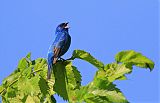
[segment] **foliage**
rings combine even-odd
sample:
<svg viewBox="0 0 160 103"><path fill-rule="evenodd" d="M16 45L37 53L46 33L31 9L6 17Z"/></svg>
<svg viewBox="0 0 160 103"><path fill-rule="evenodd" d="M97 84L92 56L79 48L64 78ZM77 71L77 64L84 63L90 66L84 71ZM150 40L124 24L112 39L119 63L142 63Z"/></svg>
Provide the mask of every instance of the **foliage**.
<svg viewBox="0 0 160 103"><path fill-rule="evenodd" d="M126 99L121 91L116 86L116 85L112 83L116 80L125 80L126 78L125 74L131 73L133 65L143 68L149 68L151 71L154 67L154 63L149 59L141 54L131 50L119 52L115 57L115 62L108 64L104 65L103 63L96 59L88 53L82 50L74 50L71 58L64 61L59 60L53 67L52 76L50 80L46 80L47 70L47 63L45 58L39 58L35 60L31 60L31 52L25 57L20 60L16 70L9 76L3 80L2 84L0 87L0 94L2 98L3 103L56 103L54 96L54 94L58 94L60 96L65 100L71 103L84 103L82 102L91 103L128 103L127 99ZM71 64L73 59L81 59L86 61L98 68L96 73L92 82L85 86L80 85L82 80L80 73L76 67Z"/></svg>

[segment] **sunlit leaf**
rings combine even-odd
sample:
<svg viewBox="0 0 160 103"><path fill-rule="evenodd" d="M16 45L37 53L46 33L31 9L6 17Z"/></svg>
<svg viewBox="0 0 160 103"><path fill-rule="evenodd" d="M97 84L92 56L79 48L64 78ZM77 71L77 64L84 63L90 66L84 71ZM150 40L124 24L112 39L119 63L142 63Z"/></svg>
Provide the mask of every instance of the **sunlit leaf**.
<svg viewBox="0 0 160 103"><path fill-rule="evenodd" d="M38 76L36 76L30 79L25 78L21 78L18 82L18 90L20 91L24 91L22 92L26 95L30 94L28 95L34 96L32 95L37 95L42 92L40 90L39 83L40 77Z"/></svg>
<svg viewBox="0 0 160 103"><path fill-rule="evenodd" d="M42 58L39 58L33 61L32 62L33 66L34 64L34 69L35 71L41 69L41 68L45 68L47 65L46 66L47 62L46 59Z"/></svg>
<svg viewBox="0 0 160 103"><path fill-rule="evenodd" d="M124 96L118 89L116 89L114 85L110 86L112 85L107 85L109 86L108 88L110 89L101 89L97 87L97 88L93 86L94 87L87 85L89 86L86 86L82 87L79 91L78 89L76 93L76 97L78 101L78 102L83 103L83 102L92 103L128 103L127 99Z"/></svg>
<svg viewBox="0 0 160 103"><path fill-rule="evenodd" d="M90 87L86 86L84 86L82 87L74 92L76 92L76 97L75 97L77 101L77 102L81 103L84 102L85 98L85 94L86 96L88 92L88 88Z"/></svg>
<svg viewBox="0 0 160 103"><path fill-rule="evenodd" d="M90 63L99 69L103 69L104 68L104 64L98 60L94 58L91 54L83 50L74 50L71 58L72 59L74 60L76 58L84 60Z"/></svg>
<svg viewBox="0 0 160 103"><path fill-rule="evenodd" d="M85 99L86 103L114 103L109 101L108 100L106 97L99 96L95 96Z"/></svg>
<svg viewBox="0 0 160 103"><path fill-rule="evenodd" d="M127 99L126 99L121 91L116 86L116 85L112 83L116 80L125 80L126 78L125 74L131 73L134 64L135 65L144 68L150 68L151 71L154 67L154 63L149 59L141 54L134 51L122 51L116 55L116 63L111 63L104 66L104 64L92 56L88 53L82 50L75 50L71 58L64 61L58 60L56 64L53 65L51 79L49 80L46 79L48 66L47 65L47 60L44 58L39 58L35 60L31 60L31 52L26 57L21 59L16 70L10 75L4 79L0 87L0 91L2 98L3 103L57 103L53 95L57 93L60 96L65 100L66 100L70 103L85 103L83 102L90 103L128 103ZM82 77L79 71L76 67L72 65L72 60L76 59L76 58L84 60L90 63L98 68L95 75L93 80L89 84L85 86L81 86Z"/></svg>
<svg viewBox="0 0 160 103"><path fill-rule="evenodd" d="M28 95L28 96L25 103L40 103L40 101L38 97L36 96L32 96Z"/></svg>
<svg viewBox="0 0 160 103"><path fill-rule="evenodd" d="M19 71L21 71L27 68L28 68L29 64L26 59L27 58L22 58L19 62L18 67L17 67Z"/></svg>
<svg viewBox="0 0 160 103"><path fill-rule="evenodd" d="M0 86L0 96L1 94L4 90L4 87L2 86Z"/></svg>
<svg viewBox="0 0 160 103"><path fill-rule="evenodd" d="M90 91L88 92L94 95L94 96L105 97L106 99L104 100L110 102L115 103L128 103L128 102L121 92L118 92L114 90L112 91L104 90L100 90L96 89L92 91ZM102 101L105 99L100 100Z"/></svg>
<svg viewBox="0 0 160 103"><path fill-rule="evenodd" d="M22 100L16 97L14 98L7 98L9 99L5 102L2 103L23 103Z"/></svg>
<svg viewBox="0 0 160 103"><path fill-rule="evenodd" d="M19 72L12 74L4 79L2 82L3 85L8 86L17 79L19 78L20 74L20 72Z"/></svg>
<svg viewBox="0 0 160 103"><path fill-rule="evenodd" d="M122 76L124 80L124 75L132 71L131 70L131 69L126 67L124 64L111 63L113 64L109 64L105 66L106 76L107 77L109 82L113 82L115 80L120 78L120 76L122 80Z"/></svg>
<svg viewBox="0 0 160 103"><path fill-rule="evenodd" d="M75 89L80 88L81 84L81 79L82 81L81 76L81 74L80 73L74 65L73 67L71 62L68 62L68 63L65 68L66 68L66 75L68 84L70 89Z"/></svg>
<svg viewBox="0 0 160 103"><path fill-rule="evenodd" d="M154 62L141 54L141 53L136 52L132 50L128 50L126 51L122 51L117 54L116 53L115 59L117 62L121 62L125 64L131 65L135 65L142 68L149 68L151 71L154 67Z"/></svg>
<svg viewBox="0 0 160 103"><path fill-rule="evenodd" d="M22 74L21 75L28 77L30 77L32 72L32 68L34 67L31 66L23 70Z"/></svg>
<svg viewBox="0 0 160 103"><path fill-rule="evenodd" d="M26 56L26 58L30 59L31 61L31 52L29 52Z"/></svg>

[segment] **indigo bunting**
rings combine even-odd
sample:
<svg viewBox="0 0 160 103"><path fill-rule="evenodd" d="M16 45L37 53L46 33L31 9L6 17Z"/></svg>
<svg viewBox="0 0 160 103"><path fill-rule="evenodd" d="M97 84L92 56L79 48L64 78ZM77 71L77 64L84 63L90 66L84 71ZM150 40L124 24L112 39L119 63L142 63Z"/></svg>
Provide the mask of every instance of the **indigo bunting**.
<svg viewBox="0 0 160 103"><path fill-rule="evenodd" d="M68 31L69 27L68 26L68 22L66 23L61 23L61 24L57 26L55 33L56 37L53 43L50 47L48 51L48 68L47 79L50 79L51 75L51 72L53 67L57 60L58 59L60 58L61 60L61 56L65 54L68 50L70 46L71 42L71 38Z"/></svg>

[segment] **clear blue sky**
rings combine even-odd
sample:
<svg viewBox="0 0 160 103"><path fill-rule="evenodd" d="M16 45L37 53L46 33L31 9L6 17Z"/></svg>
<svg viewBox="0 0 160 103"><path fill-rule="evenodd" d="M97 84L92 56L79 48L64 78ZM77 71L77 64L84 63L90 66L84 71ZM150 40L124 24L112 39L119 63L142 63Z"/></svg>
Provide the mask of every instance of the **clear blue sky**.
<svg viewBox="0 0 160 103"><path fill-rule="evenodd" d="M48 47L52 43L54 36L55 27L60 23L65 21L69 21L71 26L70 30L70 34L72 37L72 43L69 51L65 54L64 58L70 57L74 49L82 49L87 51L100 60L105 63L110 63L114 61L114 55L122 50L128 50L132 49L136 51L141 52L155 62L155 69L151 72L145 69L134 68L133 73L127 76L129 80L115 82L127 98L131 103L158 103L160 97L158 94L159 90L158 85L159 78L158 74L159 70L158 65L158 59L160 56L158 56L158 1L154 0L0 0L0 46L1 44L0 53L0 84L4 78L14 71L20 58L24 57L28 52L32 52L33 59L40 57L46 58ZM82 74L83 78L82 85L86 84L91 81L93 77L96 70L93 66L83 61L77 60L74 64L78 67ZM57 103L65 103L57 96Z"/></svg>

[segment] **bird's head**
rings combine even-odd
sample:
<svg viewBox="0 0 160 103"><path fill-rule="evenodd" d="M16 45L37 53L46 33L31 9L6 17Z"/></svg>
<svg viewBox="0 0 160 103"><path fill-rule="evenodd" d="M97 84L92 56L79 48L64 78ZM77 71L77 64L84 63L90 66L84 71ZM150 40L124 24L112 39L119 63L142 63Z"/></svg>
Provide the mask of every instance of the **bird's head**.
<svg viewBox="0 0 160 103"><path fill-rule="evenodd" d="M68 30L69 28L68 23L70 22L65 22L67 23L62 23L57 26L56 31Z"/></svg>

